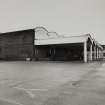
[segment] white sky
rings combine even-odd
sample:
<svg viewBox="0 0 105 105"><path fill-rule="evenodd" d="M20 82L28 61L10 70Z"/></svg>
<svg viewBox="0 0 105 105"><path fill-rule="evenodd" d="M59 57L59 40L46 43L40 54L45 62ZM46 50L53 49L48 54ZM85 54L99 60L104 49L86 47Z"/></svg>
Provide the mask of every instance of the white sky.
<svg viewBox="0 0 105 105"><path fill-rule="evenodd" d="M59 34L64 34L73 36L74 35L80 35L88 33L93 33L95 38L95 39L104 44L105 44L105 0L0 0L0 32L6 32L10 31L26 29L30 28L34 28L37 26L43 26L49 31L54 31L58 33Z"/></svg>

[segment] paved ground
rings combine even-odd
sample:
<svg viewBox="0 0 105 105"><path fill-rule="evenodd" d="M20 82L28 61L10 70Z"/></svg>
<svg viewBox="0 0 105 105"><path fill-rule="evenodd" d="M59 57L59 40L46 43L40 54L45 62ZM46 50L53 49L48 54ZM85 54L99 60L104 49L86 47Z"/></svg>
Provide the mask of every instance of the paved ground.
<svg viewBox="0 0 105 105"><path fill-rule="evenodd" d="M0 105L105 105L105 64L104 62L100 62L88 63L87 64L75 62L74 63L66 62L15 62L0 62Z"/></svg>

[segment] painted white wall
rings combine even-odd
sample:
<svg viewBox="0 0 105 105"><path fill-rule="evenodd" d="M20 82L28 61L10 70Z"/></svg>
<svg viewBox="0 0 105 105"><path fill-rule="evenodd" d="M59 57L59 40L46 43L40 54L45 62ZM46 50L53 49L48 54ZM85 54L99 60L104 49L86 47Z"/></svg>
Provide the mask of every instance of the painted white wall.
<svg viewBox="0 0 105 105"><path fill-rule="evenodd" d="M80 43L85 41L86 39L86 37L73 37L61 38L62 37L58 38L46 39L41 40L43 39L39 40L35 40L35 43L33 44L38 45L42 45L55 44L61 44L74 43Z"/></svg>

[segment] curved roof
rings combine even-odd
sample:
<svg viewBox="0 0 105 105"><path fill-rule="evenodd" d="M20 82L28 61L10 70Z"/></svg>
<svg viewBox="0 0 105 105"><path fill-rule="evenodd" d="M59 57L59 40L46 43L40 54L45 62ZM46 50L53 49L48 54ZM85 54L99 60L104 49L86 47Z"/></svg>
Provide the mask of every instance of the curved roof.
<svg viewBox="0 0 105 105"><path fill-rule="evenodd" d="M72 43L81 43L88 40L89 38L91 42L93 45L93 43L98 46L98 47L102 49L102 46L96 41L94 41L96 40L92 38L90 34L81 35L77 36L79 35L73 36L64 36L66 35L63 36L59 35L55 32L49 32L43 27L36 27L35 30L35 36L36 42L35 40L35 45L41 45L56 44L62 44L69 43L67 44Z"/></svg>

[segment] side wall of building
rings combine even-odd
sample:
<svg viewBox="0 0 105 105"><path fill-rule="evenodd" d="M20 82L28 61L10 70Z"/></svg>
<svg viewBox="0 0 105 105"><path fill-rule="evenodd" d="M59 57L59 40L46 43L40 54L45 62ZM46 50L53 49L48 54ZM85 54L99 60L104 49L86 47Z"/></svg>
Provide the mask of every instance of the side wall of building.
<svg viewBox="0 0 105 105"><path fill-rule="evenodd" d="M4 33L0 35L0 59L9 60L16 60L20 59L18 60L23 60L27 58L28 57L33 58L34 54L34 30L30 29L31 30L26 30L14 32Z"/></svg>

